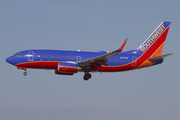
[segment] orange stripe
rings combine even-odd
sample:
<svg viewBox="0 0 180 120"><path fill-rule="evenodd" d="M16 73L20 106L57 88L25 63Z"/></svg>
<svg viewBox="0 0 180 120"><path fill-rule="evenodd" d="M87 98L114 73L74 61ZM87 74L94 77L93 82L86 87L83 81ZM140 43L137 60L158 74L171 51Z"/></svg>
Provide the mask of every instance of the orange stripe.
<svg viewBox="0 0 180 120"><path fill-rule="evenodd" d="M160 46L149 58L160 56L165 42L165 40ZM156 62L152 62L148 60L147 60L144 62L135 69L137 69L150 66Z"/></svg>

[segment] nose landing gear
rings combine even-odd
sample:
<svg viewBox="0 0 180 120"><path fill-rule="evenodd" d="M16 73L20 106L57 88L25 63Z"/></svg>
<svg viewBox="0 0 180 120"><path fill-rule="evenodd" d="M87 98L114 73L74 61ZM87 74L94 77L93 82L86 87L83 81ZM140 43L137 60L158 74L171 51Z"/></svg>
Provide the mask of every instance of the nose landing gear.
<svg viewBox="0 0 180 120"><path fill-rule="evenodd" d="M26 70L23 74L25 77L27 74Z"/></svg>
<svg viewBox="0 0 180 120"><path fill-rule="evenodd" d="M27 75L26 68L24 67L17 66L17 69L20 69L26 71L22 74L25 76Z"/></svg>

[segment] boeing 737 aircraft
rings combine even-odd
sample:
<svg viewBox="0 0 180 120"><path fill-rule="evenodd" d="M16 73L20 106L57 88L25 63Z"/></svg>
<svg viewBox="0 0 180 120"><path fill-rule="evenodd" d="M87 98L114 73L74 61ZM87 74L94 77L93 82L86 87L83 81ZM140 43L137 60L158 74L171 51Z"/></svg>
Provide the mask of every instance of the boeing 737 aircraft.
<svg viewBox="0 0 180 120"><path fill-rule="evenodd" d="M126 38L122 44L121 44L117 50L110 52L103 51L93 52L74 51L54 50L28 50L19 52L14 55L7 58L6 61L11 64L15 66L19 69L26 71L22 74L27 75L26 68L38 69L42 69L55 70L55 74L62 75L72 75L75 73L79 72L83 72L85 73L84 78L84 80L87 80L91 78L91 76L90 72L118 72L139 69L163 63L163 59L170 55L172 55L172 53L161 55L168 31L170 26L170 22L165 21L160 24L150 36L136 49L130 50L131 51L122 52L125 45L127 41L127 39Z"/></svg>

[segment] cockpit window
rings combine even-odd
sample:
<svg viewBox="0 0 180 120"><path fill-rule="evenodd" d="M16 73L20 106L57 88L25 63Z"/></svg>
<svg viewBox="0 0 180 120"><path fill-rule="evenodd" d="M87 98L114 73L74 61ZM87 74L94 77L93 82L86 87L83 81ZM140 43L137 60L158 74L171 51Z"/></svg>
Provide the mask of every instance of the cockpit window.
<svg viewBox="0 0 180 120"><path fill-rule="evenodd" d="M22 54L16 54L13 56L22 56Z"/></svg>

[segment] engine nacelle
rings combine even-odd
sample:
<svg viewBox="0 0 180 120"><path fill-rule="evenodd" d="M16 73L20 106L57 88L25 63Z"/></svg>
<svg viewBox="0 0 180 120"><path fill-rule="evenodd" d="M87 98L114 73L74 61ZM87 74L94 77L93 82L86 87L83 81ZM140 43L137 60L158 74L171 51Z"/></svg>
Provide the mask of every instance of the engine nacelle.
<svg viewBox="0 0 180 120"><path fill-rule="evenodd" d="M78 71L82 69L76 65L78 64L74 63L60 63L58 64L58 68L59 69L55 70L55 74L66 75L73 75L73 74L78 72Z"/></svg>

